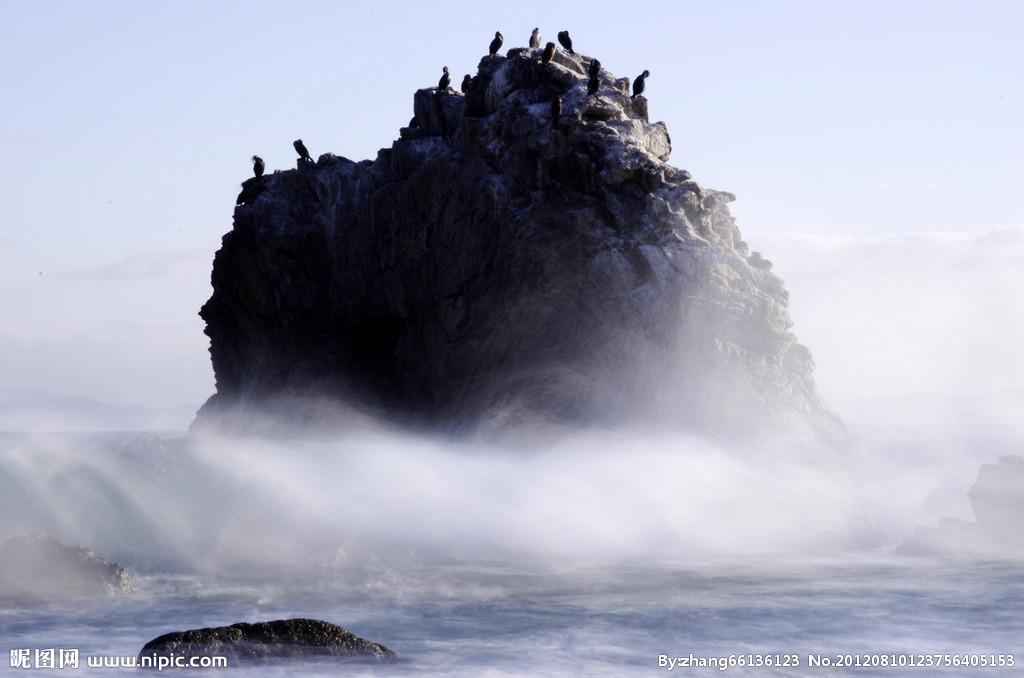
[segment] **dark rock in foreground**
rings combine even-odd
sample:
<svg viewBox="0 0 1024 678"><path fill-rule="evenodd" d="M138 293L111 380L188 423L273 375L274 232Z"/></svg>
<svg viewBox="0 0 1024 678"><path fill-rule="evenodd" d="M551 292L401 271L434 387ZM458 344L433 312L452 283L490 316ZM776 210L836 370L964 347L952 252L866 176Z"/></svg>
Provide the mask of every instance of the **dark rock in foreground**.
<svg viewBox="0 0 1024 678"><path fill-rule="evenodd" d="M359 638L342 628L324 621L308 619L291 619L254 623L239 623L224 627L198 629L165 634L147 643L139 654L140 665L144 657L209 657L218 656L227 657L229 666L263 663L290 658L311 659L331 658L386 663L397 663L397 655L382 645Z"/></svg>
<svg viewBox="0 0 1024 678"><path fill-rule="evenodd" d="M576 423L657 420L720 433L756 433L771 429L810 431L829 440L843 439L846 429L815 392L811 354L789 331L788 294L766 259L745 244L726 205L736 196L700 187L687 172L666 163L672 148L666 126L648 121L648 100L628 97L628 81L601 69L598 95L586 97L590 58L560 52L546 65L534 50L512 49L507 56L484 57L468 93L422 88L414 95L415 123L373 161L355 162L330 154L248 182L213 267L213 295L202 309L218 389L201 410L195 424L234 422L239 430L280 411L304 425L332 415L313 404L320 395L403 421L451 428L529 419Z"/></svg>
<svg viewBox="0 0 1024 678"><path fill-rule="evenodd" d="M18 600L40 600L53 601L75 598L130 594L134 591L131 579L123 566L103 559L90 550L72 545L58 537L40 534L14 536L0 545L0 597Z"/></svg>
<svg viewBox="0 0 1024 678"><path fill-rule="evenodd" d="M1024 559L1024 456L1004 456L995 464L985 464L980 467L978 479L968 492L972 510L977 518L975 523L943 516L938 527L918 527L896 550L896 554L916 556L951 556L975 558Z"/></svg>

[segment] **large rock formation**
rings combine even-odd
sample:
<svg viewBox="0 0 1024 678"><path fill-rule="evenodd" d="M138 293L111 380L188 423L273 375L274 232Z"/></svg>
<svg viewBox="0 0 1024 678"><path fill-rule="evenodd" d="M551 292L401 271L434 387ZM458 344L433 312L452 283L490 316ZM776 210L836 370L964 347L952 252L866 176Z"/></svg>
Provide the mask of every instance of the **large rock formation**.
<svg viewBox="0 0 1024 678"><path fill-rule="evenodd" d="M644 419L671 420L693 428L743 432L803 428L837 440L845 429L816 394L810 353L790 332L786 290L766 260L744 243L727 207L734 195L704 188L667 162L671 147L665 124L648 122L646 99L628 97L628 81L600 70L601 87L596 96L586 97L589 58L558 51L551 63L541 63L539 50L513 49L505 56L484 57L468 93L425 88L414 94L415 122L372 161L354 162L332 154L246 183L235 211L234 223L214 261L212 296L203 309L218 391L200 411L197 423L230 420L231 413L273 410L283 402L300 403L292 416L315 411L304 396L327 395L402 419L448 426L532 417L575 422Z"/></svg>
<svg viewBox="0 0 1024 678"><path fill-rule="evenodd" d="M140 652L138 659L140 665L160 666L160 658L178 658L179 664L194 658L227 657L229 666L260 664L292 658L304 659L325 658L391 663L397 662L397 654L382 645L358 637L343 628L324 621L309 619L291 619L252 623L239 623L224 627L196 629L165 634L147 643Z"/></svg>
<svg viewBox="0 0 1024 678"><path fill-rule="evenodd" d="M135 590L131 579L123 566L101 558L89 549L71 544L55 536L40 534L14 536L0 544L0 598L24 601L55 601L86 597L130 594Z"/></svg>

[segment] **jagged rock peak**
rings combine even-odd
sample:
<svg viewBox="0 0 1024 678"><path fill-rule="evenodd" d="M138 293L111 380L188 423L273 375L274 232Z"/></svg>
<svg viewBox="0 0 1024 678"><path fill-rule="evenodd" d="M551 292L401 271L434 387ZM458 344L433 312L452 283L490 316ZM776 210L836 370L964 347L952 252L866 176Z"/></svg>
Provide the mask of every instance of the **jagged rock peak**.
<svg viewBox="0 0 1024 678"><path fill-rule="evenodd" d="M846 430L820 399L813 384L811 355L790 332L786 290L766 259L749 251L726 205L736 196L700 187L687 172L668 164L671 142L664 122L649 123L645 97L629 98L629 81L601 69L599 91L588 97L590 57L558 51L548 64L526 48L483 58L467 92L427 87L414 93L414 123L372 161L355 162L329 153L290 170L248 181L212 271L213 295L203 309L218 390L200 412L198 423L220 421L290 399L299 418L313 416L307 396L324 395L398 418L448 428L536 417L570 422L665 418L695 428L744 432L796 426L837 438Z"/></svg>

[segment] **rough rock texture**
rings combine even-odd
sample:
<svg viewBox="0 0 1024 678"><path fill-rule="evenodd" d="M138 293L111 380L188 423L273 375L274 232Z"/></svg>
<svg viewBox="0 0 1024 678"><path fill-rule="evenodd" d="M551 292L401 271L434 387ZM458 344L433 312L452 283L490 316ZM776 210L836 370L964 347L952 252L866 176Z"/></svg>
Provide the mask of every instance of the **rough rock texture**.
<svg viewBox="0 0 1024 678"><path fill-rule="evenodd" d="M272 410L285 400L323 393L399 419L449 427L534 418L571 422L649 419L668 420L693 428L747 433L772 428L809 430L835 441L846 429L815 392L811 354L790 332L786 290L766 259L747 248L727 207L734 195L700 187L687 173L668 164L671 142L664 123L648 123L646 98L629 98L627 81L602 70L599 94L586 98L588 57L558 51L552 63L541 64L539 50L513 49L505 56L484 57L468 93L428 88L414 95L415 123L372 161L354 162L332 154L246 183L212 272L213 294L203 310L218 390L200 411L197 423L231 421L231 413ZM561 114L553 120L553 99L562 98Z"/></svg>
<svg viewBox="0 0 1024 678"><path fill-rule="evenodd" d="M71 598L129 594L135 591L132 582L124 567L99 557L92 550L72 545L57 537L43 534L30 534L10 538L0 546L0 598L26 600L63 600Z"/></svg>
<svg viewBox="0 0 1024 678"><path fill-rule="evenodd" d="M930 555L971 557L1024 559L1024 456L1004 456L995 464L985 464L980 467L978 478L967 494L977 522L942 517L938 527L918 527L896 550L897 554L917 556Z"/></svg>
<svg viewBox="0 0 1024 678"><path fill-rule="evenodd" d="M292 619L253 623L239 623L224 627L198 629L165 634L147 643L139 654L140 664L143 657L168 657L172 655L185 658L221 656L228 658L228 666L259 663L291 658L334 658L389 663L397 662L397 655L382 645L359 638L341 627L320 620L304 619Z"/></svg>

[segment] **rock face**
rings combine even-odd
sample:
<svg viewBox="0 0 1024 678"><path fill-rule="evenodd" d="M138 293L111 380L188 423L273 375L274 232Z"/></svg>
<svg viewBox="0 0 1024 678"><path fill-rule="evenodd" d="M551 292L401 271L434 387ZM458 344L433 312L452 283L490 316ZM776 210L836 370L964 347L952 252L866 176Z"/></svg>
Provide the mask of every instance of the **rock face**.
<svg viewBox="0 0 1024 678"><path fill-rule="evenodd" d="M909 538L897 548L897 554L917 556L930 555L968 557L1024 559L1024 456L1004 456L995 464L985 464L980 467L978 479L967 493L977 522L942 517L938 527L918 527Z"/></svg>
<svg viewBox="0 0 1024 678"><path fill-rule="evenodd" d="M124 567L99 557L89 549L72 545L57 537L40 534L15 536L0 545L0 597L21 600L62 600L73 598L128 594L134 591L132 582Z"/></svg>
<svg viewBox="0 0 1024 678"><path fill-rule="evenodd" d="M628 82L601 69L599 93L586 97L590 58L560 51L545 65L538 50L514 49L505 56L484 57L467 93L429 88L414 93L415 122L372 161L355 162L330 154L246 183L212 272L213 295L202 309L218 390L200 411L196 424L231 420L231 413L271 411L283 402L300 403L290 415L302 417L305 396L324 395L406 421L455 428L489 422L538 418L567 422L656 419L717 431L755 432L770 428L803 428L836 440L846 429L816 394L810 352L789 332L788 295L769 263L745 244L727 208L734 195L700 187L687 172L667 164L671 142L665 124L648 122L646 99L628 97Z"/></svg>
<svg viewBox="0 0 1024 678"><path fill-rule="evenodd" d="M359 638L342 628L324 621L308 619L292 619L253 623L240 623L225 627L207 628L165 634L147 643L139 653L139 664L145 658L176 657L191 658L220 656L228 658L228 667L242 664L257 664L289 658L334 658L389 663L397 662L397 655L382 645Z"/></svg>

